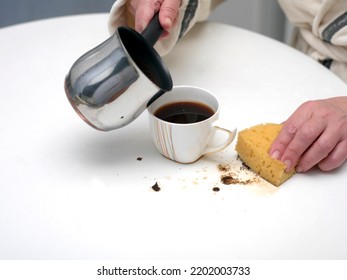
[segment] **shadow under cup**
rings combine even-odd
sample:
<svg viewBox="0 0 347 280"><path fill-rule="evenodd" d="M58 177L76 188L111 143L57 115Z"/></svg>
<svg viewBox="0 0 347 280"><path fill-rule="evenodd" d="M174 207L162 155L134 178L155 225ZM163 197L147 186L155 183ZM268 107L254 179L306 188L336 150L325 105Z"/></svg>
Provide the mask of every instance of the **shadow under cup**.
<svg viewBox="0 0 347 280"><path fill-rule="evenodd" d="M217 98L207 90L198 87L190 86L175 86L171 91L164 94L156 100L148 107L151 136L154 143L159 152L164 156L174 161L182 163L190 163L195 161L206 154L218 152L226 148L233 140L237 131L235 129L233 132L218 125L218 120L220 107ZM176 123L163 120L155 116L156 112L164 106L179 102L202 103L213 110L215 114L204 120L191 123ZM221 130L226 136L222 144L211 144L217 130Z"/></svg>

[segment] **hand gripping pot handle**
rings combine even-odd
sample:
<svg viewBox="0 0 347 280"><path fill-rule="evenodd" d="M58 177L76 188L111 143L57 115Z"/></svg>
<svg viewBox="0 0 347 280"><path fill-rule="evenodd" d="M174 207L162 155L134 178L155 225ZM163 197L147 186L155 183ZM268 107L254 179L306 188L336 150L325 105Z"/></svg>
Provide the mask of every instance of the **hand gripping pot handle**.
<svg viewBox="0 0 347 280"><path fill-rule="evenodd" d="M164 30L161 25L159 19L159 13L156 13L148 25L141 34L146 41L151 45L154 46L156 42L157 42Z"/></svg>

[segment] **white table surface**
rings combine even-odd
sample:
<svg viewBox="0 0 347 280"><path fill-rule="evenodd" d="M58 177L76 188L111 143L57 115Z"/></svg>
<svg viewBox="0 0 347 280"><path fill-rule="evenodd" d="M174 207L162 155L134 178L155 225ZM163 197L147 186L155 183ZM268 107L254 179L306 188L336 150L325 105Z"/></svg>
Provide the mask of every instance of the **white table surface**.
<svg viewBox="0 0 347 280"><path fill-rule="evenodd" d="M107 38L107 13L51 19L0 29L1 124L0 167L0 259L347 259L347 164L334 172L324 173L316 170L296 175L278 189L261 180L252 184L224 185L220 180L222 173L217 169L218 164L229 164L234 171L240 167L233 144L225 151L188 165L177 164L162 157L151 143L146 112L127 127L109 132L96 131L84 123L71 108L64 93L63 82L69 68L78 57ZM304 55L278 42L245 30L215 23L199 24L165 59L176 85L187 84L207 88L218 96L222 104L221 119L241 129L263 122L282 122L305 100L323 98L347 93L346 85L323 67ZM255 176L244 170L239 175L245 179ZM162 190L155 192L151 187L157 182ZM220 192L213 191L213 187L220 187Z"/></svg>

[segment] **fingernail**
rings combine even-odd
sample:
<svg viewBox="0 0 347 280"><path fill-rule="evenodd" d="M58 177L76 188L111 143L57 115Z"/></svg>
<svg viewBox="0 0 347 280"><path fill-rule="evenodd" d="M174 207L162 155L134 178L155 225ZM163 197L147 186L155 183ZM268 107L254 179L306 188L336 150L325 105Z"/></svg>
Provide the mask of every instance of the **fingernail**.
<svg viewBox="0 0 347 280"><path fill-rule="evenodd" d="M284 163L286 166L286 172L290 172L291 168L292 168L291 163L291 161L289 160L285 160Z"/></svg>
<svg viewBox="0 0 347 280"><path fill-rule="evenodd" d="M298 173L302 173L304 170L301 166L297 166L296 169L297 174Z"/></svg>
<svg viewBox="0 0 347 280"><path fill-rule="evenodd" d="M167 17L166 17L164 21L165 24L167 28L171 28L171 27L173 23L171 18Z"/></svg>
<svg viewBox="0 0 347 280"><path fill-rule="evenodd" d="M271 158L278 160L279 160L280 156L280 152L277 150L276 150L271 154Z"/></svg>
<svg viewBox="0 0 347 280"><path fill-rule="evenodd" d="M138 31L140 33L142 33L144 29L142 26L137 26L139 27L135 28L137 32Z"/></svg>

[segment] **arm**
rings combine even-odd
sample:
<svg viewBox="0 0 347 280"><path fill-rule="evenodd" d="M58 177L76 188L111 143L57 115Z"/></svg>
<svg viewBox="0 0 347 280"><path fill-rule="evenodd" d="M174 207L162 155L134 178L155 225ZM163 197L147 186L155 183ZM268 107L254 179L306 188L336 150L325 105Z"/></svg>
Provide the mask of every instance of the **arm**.
<svg viewBox="0 0 347 280"><path fill-rule="evenodd" d="M278 0L279 3L290 22L297 27L295 36L292 41L293 46L305 53L331 70L347 83L347 1L325 0L324 1L318 0Z"/></svg>
<svg viewBox="0 0 347 280"><path fill-rule="evenodd" d="M282 130L269 151L271 156L287 164L287 172L295 167L298 172L304 172L316 165L323 171L332 170L342 165L347 160L347 95L323 100L309 101L301 105L285 122ZM296 47L329 68L347 83L347 1L328 0L324 1L316 0L278 0L287 17L299 29L299 35L294 43ZM330 63L325 64L326 60Z"/></svg>

